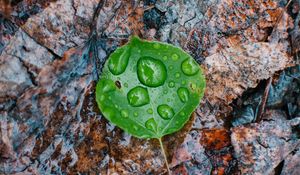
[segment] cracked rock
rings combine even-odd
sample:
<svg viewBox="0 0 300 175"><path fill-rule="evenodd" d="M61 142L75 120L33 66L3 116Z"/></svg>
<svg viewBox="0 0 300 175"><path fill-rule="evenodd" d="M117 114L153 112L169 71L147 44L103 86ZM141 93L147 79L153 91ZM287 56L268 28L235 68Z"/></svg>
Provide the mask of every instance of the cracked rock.
<svg viewBox="0 0 300 175"><path fill-rule="evenodd" d="M290 154L300 143L299 139L296 138L292 125L296 125L294 121L297 121L297 125L299 125L299 118L296 118L290 121L285 119L284 120L284 116L274 116L279 114L274 112L269 117L273 118L267 121L263 121L260 123L253 123L245 126L241 126L233 128L232 127L231 142L234 148L234 154L238 161L238 168L241 174L269 174L276 168L278 164Z"/></svg>
<svg viewBox="0 0 300 175"><path fill-rule="evenodd" d="M82 45L87 41L90 32L90 26L92 22L92 18L95 10L98 4L99 0L85 1L87 0L58 0L58 1L50 3L48 7L43 10L43 12L36 15L28 19L22 28L33 38L39 43L51 50L56 54L63 57L64 52L69 49L75 46Z"/></svg>

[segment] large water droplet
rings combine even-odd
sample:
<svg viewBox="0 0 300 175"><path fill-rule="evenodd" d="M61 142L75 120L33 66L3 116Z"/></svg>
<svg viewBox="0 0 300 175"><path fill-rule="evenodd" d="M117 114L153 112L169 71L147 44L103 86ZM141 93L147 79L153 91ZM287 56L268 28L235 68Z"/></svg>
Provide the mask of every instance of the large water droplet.
<svg viewBox="0 0 300 175"><path fill-rule="evenodd" d="M108 63L108 67L111 73L115 75L119 75L125 71L128 64L128 62L130 55L130 48L125 46L125 47L118 48L115 52L112 53L109 59Z"/></svg>
<svg viewBox="0 0 300 175"><path fill-rule="evenodd" d="M190 76L196 74L199 70L199 65L192 59L189 58L187 59L184 61L183 61L181 66L183 73Z"/></svg>
<svg viewBox="0 0 300 175"><path fill-rule="evenodd" d="M128 92L127 97L128 101L131 106L136 107L142 106L148 104L150 101L149 95L147 89L143 87L139 86L136 87L132 89Z"/></svg>
<svg viewBox="0 0 300 175"><path fill-rule="evenodd" d="M167 71L165 65L159 60L149 57L143 57L139 59L137 66L138 67L137 71L138 77L141 83L147 86L154 87L160 86L163 85L166 79L167 75Z"/></svg>
<svg viewBox="0 0 300 175"><path fill-rule="evenodd" d="M163 105L159 105L157 109L158 114L164 119L169 119L173 117L174 115L174 110L169 106L165 104L161 104Z"/></svg>
<svg viewBox="0 0 300 175"><path fill-rule="evenodd" d="M178 89L177 92L178 95L180 100L185 103L186 102L189 100L189 92L187 88L182 87Z"/></svg>
<svg viewBox="0 0 300 175"><path fill-rule="evenodd" d="M105 79L105 80L100 81L99 87L100 87L101 90L102 88L102 92L106 93L112 91L116 89L115 83L111 80L109 80Z"/></svg>
<svg viewBox="0 0 300 175"><path fill-rule="evenodd" d="M129 115L127 110L121 110L121 116L125 118L127 118Z"/></svg>
<svg viewBox="0 0 300 175"><path fill-rule="evenodd" d="M147 120L145 124L146 128L153 131L156 131L157 127L157 125L154 119L155 118L151 118Z"/></svg>

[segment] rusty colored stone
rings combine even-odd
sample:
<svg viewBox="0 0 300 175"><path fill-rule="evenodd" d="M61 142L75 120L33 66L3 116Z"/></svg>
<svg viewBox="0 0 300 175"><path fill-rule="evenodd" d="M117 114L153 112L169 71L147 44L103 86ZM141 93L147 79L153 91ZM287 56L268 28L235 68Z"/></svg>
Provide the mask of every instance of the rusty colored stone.
<svg viewBox="0 0 300 175"><path fill-rule="evenodd" d="M232 129L231 141L234 148L234 155L238 162L238 167L239 171L243 174L268 174L272 172L280 162L286 158L296 147L300 143L298 139L293 139L295 136L292 125L296 122L299 124L299 119L296 118L291 121L286 120L284 116L275 116L280 114L278 113L272 113L270 121L263 121L260 123L255 123L245 126L236 127Z"/></svg>
<svg viewBox="0 0 300 175"><path fill-rule="evenodd" d="M298 137L291 137L294 133L290 123L297 124L296 120L288 121L274 113L260 123L232 128L232 134L228 130L225 119L232 109L229 104L248 89L256 86L258 82L291 65L287 32L293 28L291 15L283 10L276 1L268 0L250 1L212 0L206 1L176 0L138 1L63 0L49 1L24 0L13 5L9 23L17 23L22 28L0 36L3 51L0 57L0 89L0 173L42 174L162 174L166 172L159 145L156 140L142 140L131 137L105 120L96 106L93 93L95 82L108 55L117 47L125 43L133 33L143 37L168 42L179 46L194 56L196 60L202 63L207 77L207 88L205 97L191 120L180 132L163 138L169 159L172 158L171 166L173 173L184 174L234 174L237 167L241 172L255 171L251 163L265 163L263 159L254 160L253 148L263 155L268 152L271 157L265 156L268 166L258 166L257 173L264 169L270 173L287 154L289 160L294 160L296 154L289 154L295 148L293 144L299 142ZM292 43L297 43L297 31L293 29ZM276 28L272 29L282 11L283 17L278 23ZM155 12L155 18L145 18L150 14ZM298 167L287 163L284 167ZM291 172L286 168L284 172ZM262 141L262 145L256 141Z"/></svg>

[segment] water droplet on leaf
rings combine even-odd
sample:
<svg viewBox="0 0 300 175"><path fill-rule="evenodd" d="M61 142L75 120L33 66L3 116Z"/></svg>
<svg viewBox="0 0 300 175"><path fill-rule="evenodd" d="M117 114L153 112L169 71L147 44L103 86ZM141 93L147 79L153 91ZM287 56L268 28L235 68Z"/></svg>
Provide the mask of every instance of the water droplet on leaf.
<svg viewBox="0 0 300 175"><path fill-rule="evenodd" d="M175 77L178 78L180 77L180 73L176 72L178 73L175 73Z"/></svg>
<svg viewBox="0 0 300 175"><path fill-rule="evenodd" d="M100 88L102 88L102 92L106 93L112 91L116 89L116 87L113 81L109 80L103 80L105 81L101 81L100 84Z"/></svg>
<svg viewBox="0 0 300 175"><path fill-rule="evenodd" d="M150 114L153 114L153 110L154 109L150 108L148 110L147 108L147 112Z"/></svg>
<svg viewBox="0 0 300 175"><path fill-rule="evenodd" d="M121 116L125 118L127 118L129 115L127 110L121 110Z"/></svg>
<svg viewBox="0 0 300 175"><path fill-rule="evenodd" d="M146 128L153 131L156 131L157 127L157 125L154 119L155 118L151 118L147 120L145 124Z"/></svg>
<svg viewBox="0 0 300 175"><path fill-rule="evenodd" d="M187 88L181 87L177 90L177 93L179 97L179 99L183 102L187 102L189 99L189 92Z"/></svg>
<svg viewBox="0 0 300 175"><path fill-rule="evenodd" d="M127 97L128 101L131 106L136 107L142 106L147 104L151 101L150 100L149 96L148 91L147 89L140 86L138 86L132 89L128 92Z"/></svg>
<svg viewBox="0 0 300 175"><path fill-rule="evenodd" d="M187 59L186 60L182 62L181 68L184 74L188 75L189 76L196 74L199 70L199 65L192 59L189 58Z"/></svg>
<svg viewBox="0 0 300 175"><path fill-rule="evenodd" d="M159 105L157 109L157 111L161 118L162 117L164 119L169 119L173 117L174 115L174 110L169 106L165 104L161 104L163 105Z"/></svg>
<svg viewBox="0 0 300 175"><path fill-rule="evenodd" d="M141 83L147 86L153 87L157 87L163 85L167 77L167 73L165 65L159 60L149 57L143 57L139 59L137 67L137 72L139 80Z"/></svg>
<svg viewBox="0 0 300 175"><path fill-rule="evenodd" d="M104 101L105 100L105 96L104 95L100 95L100 101Z"/></svg>
<svg viewBox="0 0 300 175"><path fill-rule="evenodd" d="M170 81L168 84L168 87L173 88L175 85L174 81Z"/></svg>
<svg viewBox="0 0 300 175"><path fill-rule="evenodd" d="M130 50L128 46L118 48L115 52L112 53L108 62L108 67L111 73L115 75L119 75L125 71L127 66L130 55Z"/></svg>
<svg viewBox="0 0 300 175"><path fill-rule="evenodd" d="M172 54L172 60L177 61L179 57L177 54Z"/></svg>

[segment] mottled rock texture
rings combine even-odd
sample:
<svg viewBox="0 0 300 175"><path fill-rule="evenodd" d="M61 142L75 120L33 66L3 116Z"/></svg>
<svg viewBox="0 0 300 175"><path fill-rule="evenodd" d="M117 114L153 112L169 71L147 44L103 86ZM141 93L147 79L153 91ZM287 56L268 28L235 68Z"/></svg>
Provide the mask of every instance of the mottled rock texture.
<svg viewBox="0 0 300 175"><path fill-rule="evenodd" d="M299 40L299 3L293 2L285 10L286 0L259 0L255 1L215 0L204 1L200 0L148 0L144 1L130 0L56 0L46 1L18 0L9 5L6 1L1 1L0 36L0 174L164 174L166 171L158 142L154 140L142 140L134 138L108 122L101 114L95 103L94 96L95 84L101 73L101 68L110 53L126 42L131 35L138 35L143 38L171 43L181 47L195 58L204 70L207 81L205 96L200 105L184 128L179 132L163 138L168 154L168 158L174 174L237 174L242 173L265 174L277 171L279 165L283 160L281 174L297 174L296 170L299 165L299 117L297 112L300 107L297 96L299 87L297 70L288 76L290 81L282 89L289 87L289 97L294 99L287 102L282 102L272 108L288 109L287 115L269 110L261 122L235 126L228 124L232 116L231 111L240 100L240 96L252 92L255 87L266 79L274 77L274 86L278 82L276 77L281 71L295 63L293 56L297 59ZM273 89L273 96L278 93Z"/></svg>

